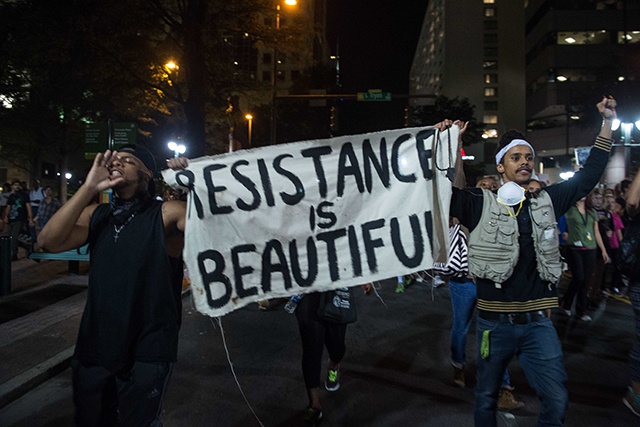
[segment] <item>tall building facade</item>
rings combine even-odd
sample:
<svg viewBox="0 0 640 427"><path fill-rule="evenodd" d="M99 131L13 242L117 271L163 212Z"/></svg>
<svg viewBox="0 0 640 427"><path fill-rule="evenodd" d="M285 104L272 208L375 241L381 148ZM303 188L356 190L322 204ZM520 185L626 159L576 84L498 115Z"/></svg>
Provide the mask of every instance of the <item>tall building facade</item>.
<svg viewBox="0 0 640 427"><path fill-rule="evenodd" d="M525 129L524 2L513 0L430 0L415 55L410 75L410 94L444 95L449 98L467 98L475 107L475 116L484 126L481 143L472 145L467 152L475 156L477 161L491 164L499 135L510 129Z"/></svg>
<svg viewBox="0 0 640 427"><path fill-rule="evenodd" d="M556 173L573 169L575 161L574 148L589 146L600 125L594 105L605 95L613 95L620 103L619 115L622 120L632 123L640 119L640 13L640 0L602 0L587 1L555 0L528 0L526 6L526 68L528 137L537 148L544 165ZM626 169L632 168L630 147L615 147L605 179L611 183L620 181L626 174ZM638 130L632 125L626 134L620 131L613 133L618 143L629 143L634 136L638 139Z"/></svg>
<svg viewBox="0 0 640 427"><path fill-rule="evenodd" d="M330 51L326 38L327 0L298 0L294 2L281 0L274 0L273 10L264 15L264 25L273 29L281 30L285 33L289 25L307 28L298 44L300 51L286 53L265 45L248 33L235 32L222 35L229 51L236 71L256 81L271 85L273 81L273 76L275 71L277 87L280 93L285 93L306 68L316 65L329 62Z"/></svg>

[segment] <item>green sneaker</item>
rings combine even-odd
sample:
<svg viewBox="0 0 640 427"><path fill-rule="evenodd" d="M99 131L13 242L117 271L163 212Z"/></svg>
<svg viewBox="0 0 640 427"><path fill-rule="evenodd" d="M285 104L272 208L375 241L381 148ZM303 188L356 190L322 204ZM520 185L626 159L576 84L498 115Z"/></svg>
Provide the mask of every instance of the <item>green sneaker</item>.
<svg viewBox="0 0 640 427"><path fill-rule="evenodd" d="M405 285L402 283L398 283L398 284L395 291L397 293L403 293L405 290Z"/></svg>
<svg viewBox="0 0 640 427"><path fill-rule="evenodd" d="M336 391L340 388L339 377L339 366L338 368L334 370L332 369L328 369L327 378L325 385L326 390L331 392Z"/></svg>

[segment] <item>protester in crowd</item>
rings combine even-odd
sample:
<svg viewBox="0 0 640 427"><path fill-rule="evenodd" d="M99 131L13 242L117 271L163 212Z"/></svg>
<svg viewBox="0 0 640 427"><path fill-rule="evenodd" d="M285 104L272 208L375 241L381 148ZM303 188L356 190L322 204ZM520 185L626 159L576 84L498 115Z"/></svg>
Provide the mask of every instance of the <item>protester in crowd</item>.
<svg viewBox="0 0 640 427"><path fill-rule="evenodd" d="M467 232L455 218L450 218L449 241L449 251L447 263L443 265L433 265L436 269L449 279L449 288L451 299L453 318L450 335L451 343L451 362L453 369L453 381L458 387L466 388L465 370L467 357L466 350L467 334L472 320L477 298L476 285L469 273L468 266L468 259ZM524 407L524 403L516 399L512 393L514 389L511 385L508 370L505 369L497 403L497 409L503 411L515 410Z"/></svg>
<svg viewBox="0 0 640 427"><path fill-rule="evenodd" d="M619 194L617 195L616 202L620 205L620 210L618 214L621 218L625 227L630 221L630 217L626 211L626 201L629 190L631 184L631 180L625 179L619 183Z"/></svg>
<svg viewBox="0 0 640 427"><path fill-rule="evenodd" d="M13 180L11 187L12 190L7 199L7 203L4 209L3 216L3 220L6 225L5 230L5 234L11 237L11 247L12 261L18 260L18 238L22 230L26 226L31 226L34 224L28 193L23 192L20 180Z"/></svg>
<svg viewBox="0 0 640 427"><path fill-rule="evenodd" d="M525 193L532 175L535 155L533 148L518 131L509 131L501 137L496 156L496 168L504 183L497 194L477 189L453 189L450 213L470 230L469 247L469 271L476 277L478 300L477 336L479 344L475 421L478 426L496 426L496 405L503 373L510 359L517 355L530 384L537 392L540 402L539 425L563 425L568 400L561 345L555 329L546 311L558 306L556 284L562 273L555 221L597 184L607 164L611 145L611 125L616 116L614 99L603 98L597 107L603 118L603 125L585 164L572 179L546 187L537 196ZM462 167L460 160L455 167Z"/></svg>
<svg viewBox="0 0 640 427"><path fill-rule="evenodd" d="M46 224L49 220L57 211L61 207L61 203L57 198L53 197L53 189L51 186L47 186L43 189L45 196L41 202L39 207L38 212L34 219L40 229L43 229Z"/></svg>
<svg viewBox="0 0 640 427"><path fill-rule="evenodd" d="M161 202L153 199L155 162L152 154L142 146L126 145L117 151L98 154L84 182L72 198L53 215L38 237L39 246L51 253L77 248L89 242L91 262L87 300L72 361L74 397L77 425L125 425L138 426L161 425L158 419L172 368L177 356L178 333L181 319L182 254L186 207L182 201ZM112 203L98 205L93 202L98 193L113 188L114 196ZM169 165L175 168L186 167L187 159L171 159Z"/></svg>
<svg viewBox="0 0 640 427"><path fill-rule="evenodd" d="M40 180L34 179L32 182L32 187L29 193L29 196L32 210L32 214L35 219L38 215L38 211L42 201L45 197L44 189L41 186ZM36 237L35 232L35 228L33 228L31 235L34 241Z"/></svg>
<svg viewBox="0 0 640 427"><path fill-rule="evenodd" d="M5 182L2 187L2 191L0 194L0 233L3 233L6 225L4 221L4 210L7 205L9 196L12 191L10 182Z"/></svg>
<svg viewBox="0 0 640 427"><path fill-rule="evenodd" d="M532 194L538 194L543 187L544 189L544 186L541 181L535 179L531 179L527 188L527 191Z"/></svg>
<svg viewBox="0 0 640 427"><path fill-rule="evenodd" d="M586 200L587 207L594 209L598 217L598 226L604 249L610 255L609 240L613 227L612 217L610 212L605 206L604 190L596 186L591 192ZM599 306L605 294L606 284L603 280L606 264L603 260L602 250L598 244L596 249L597 253L593 273L588 280L588 293L590 303L595 307Z"/></svg>
<svg viewBox="0 0 640 427"><path fill-rule="evenodd" d="M611 225L612 229L609 235L608 254L611 262L605 265L605 270L602 278L603 288L606 278L610 276L610 280L608 283L609 292L619 295L623 285L620 271L616 262L619 245L623 235L624 225L620 217L617 212L615 197L615 193L610 189L606 189L612 191L605 191L605 209L607 209L611 217Z"/></svg>
<svg viewBox="0 0 640 427"><path fill-rule="evenodd" d="M326 391L335 392L340 388L340 364L346 352L345 340L347 323L337 323L320 318L318 312L321 301L321 293L310 293L302 296L295 309L295 313L299 328L302 344L302 371L309 401L305 419L306 425L314 425L320 421L323 416L320 398L320 390L323 348L326 346L329 356L325 386ZM372 288L371 284L363 285L364 293L369 294Z"/></svg>
<svg viewBox="0 0 640 427"><path fill-rule="evenodd" d="M491 191L496 191L499 187L499 181L493 176L489 175L483 177L478 180L476 184L476 188L485 189Z"/></svg>
<svg viewBox="0 0 640 427"><path fill-rule="evenodd" d="M608 262L609 258L598 225L598 216L595 210L586 203L586 196L577 201L574 206L569 209L565 215L567 226L567 231L564 237L568 243L567 260L572 275L572 279L567 290L562 299L562 309L570 317L572 305L575 299L577 317L584 321L589 321L593 319L587 314L588 302L588 293L589 283L598 257L597 248L600 248L603 262Z"/></svg>
<svg viewBox="0 0 640 427"><path fill-rule="evenodd" d="M640 417L640 263L636 263L633 273L630 278L629 289L628 293L632 304L635 318L635 341L629 356L630 362L630 378L631 384L626 395L623 399L624 404L636 415ZM640 227L640 173L637 173L629 188L627 200L627 212L631 221L629 227ZM640 246L636 246L636 255L640 260Z"/></svg>

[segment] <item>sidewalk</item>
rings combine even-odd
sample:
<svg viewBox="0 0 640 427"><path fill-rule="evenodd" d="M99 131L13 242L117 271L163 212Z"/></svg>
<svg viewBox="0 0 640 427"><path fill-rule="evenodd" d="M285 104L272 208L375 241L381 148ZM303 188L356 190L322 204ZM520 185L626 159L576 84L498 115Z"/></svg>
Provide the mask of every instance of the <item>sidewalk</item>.
<svg viewBox="0 0 640 427"><path fill-rule="evenodd" d="M24 257L12 263L12 287L10 295L0 298L0 313L3 322L0 326L0 405L1 409L22 395L68 367L70 358L73 353L79 323L86 297L87 275L71 276L67 274L67 263L62 261L44 261L37 263ZM81 271L86 270L88 265L82 265Z"/></svg>

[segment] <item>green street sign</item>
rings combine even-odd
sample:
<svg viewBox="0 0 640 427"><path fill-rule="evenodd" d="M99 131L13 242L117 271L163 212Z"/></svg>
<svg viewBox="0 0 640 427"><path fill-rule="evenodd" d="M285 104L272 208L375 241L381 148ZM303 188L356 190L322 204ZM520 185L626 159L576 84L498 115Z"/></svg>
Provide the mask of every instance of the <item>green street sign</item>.
<svg viewBox="0 0 640 427"><path fill-rule="evenodd" d="M97 153L106 151L109 147L109 123L94 123L86 125L85 132L85 159L94 159ZM137 139L137 124L128 122L111 123L111 141L113 149L117 149L122 146L128 144L135 144Z"/></svg>
<svg viewBox="0 0 640 427"><path fill-rule="evenodd" d="M112 138L114 146L114 149L118 150L118 147L128 144L135 144L137 139L137 125L133 123L122 122L112 123L113 129Z"/></svg>
<svg viewBox="0 0 640 427"><path fill-rule="evenodd" d="M391 92L373 91L369 91L367 92L361 92L357 93L357 101L391 101Z"/></svg>
<svg viewBox="0 0 640 427"><path fill-rule="evenodd" d="M91 124L87 124L85 130L85 159L91 159L95 158L96 154L100 152L104 152L108 146L108 128L107 123L95 123Z"/></svg>

